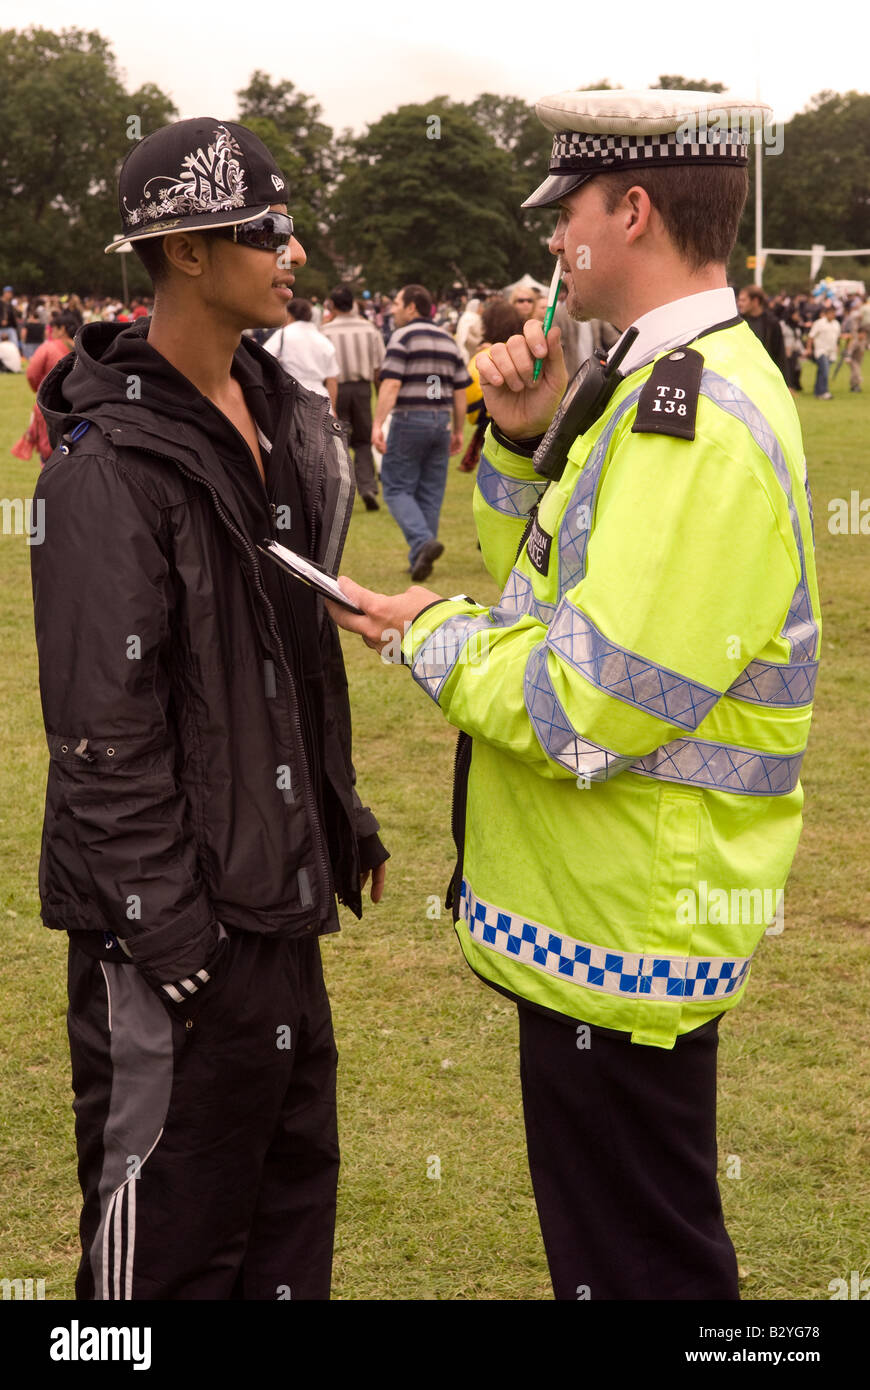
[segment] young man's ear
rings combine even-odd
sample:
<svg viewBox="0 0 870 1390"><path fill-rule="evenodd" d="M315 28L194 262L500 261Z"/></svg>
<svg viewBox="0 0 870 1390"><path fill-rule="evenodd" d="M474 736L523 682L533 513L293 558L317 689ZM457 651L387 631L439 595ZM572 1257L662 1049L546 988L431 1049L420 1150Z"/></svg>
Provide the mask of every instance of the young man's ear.
<svg viewBox="0 0 870 1390"><path fill-rule="evenodd" d="M180 232L167 235L163 240L165 257L172 268L192 278L200 276L204 271L208 255L207 238L201 234Z"/></svg>

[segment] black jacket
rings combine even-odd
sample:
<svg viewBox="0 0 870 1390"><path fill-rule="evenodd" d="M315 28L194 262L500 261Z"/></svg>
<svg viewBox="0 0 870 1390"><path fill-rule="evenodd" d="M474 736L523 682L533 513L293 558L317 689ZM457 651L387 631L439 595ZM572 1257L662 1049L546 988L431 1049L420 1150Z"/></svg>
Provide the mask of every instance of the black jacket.
<svg viewBox="0 0 870 1390"><path fill-rule="evenodd" d="M56 445L35 489L34 507L43 508L44 540L31 554L41 697L50 758L39 880L44 924L69 931L91 952L117 958L116 939L154 988L189 975L214 956L219 925L264 934L297 935L338 930L335 895L361 916L360 871L388 858L377 837L377 822L355 793L347 686L337 631L318 597L263 559L253 544L270 532L336 574L354 501L351 474L339 425L329 416L327 400L304 389L255 343L243 338L233 364L255 418L272 444L265 494L246 444L222 414L145 342L148 320L132 326L94 323L79 331L75 349L43 382L38 399ZM275 529L288 515L292 530Z"/></svg>
<svg viewBox="0 0 870 1390"><path fill-rule="evenodd" d="M765 309L758 316L744 315L744 320L760 340L784 377L787 373L787 361L781 325L775 315L769 310Z"/></svg>

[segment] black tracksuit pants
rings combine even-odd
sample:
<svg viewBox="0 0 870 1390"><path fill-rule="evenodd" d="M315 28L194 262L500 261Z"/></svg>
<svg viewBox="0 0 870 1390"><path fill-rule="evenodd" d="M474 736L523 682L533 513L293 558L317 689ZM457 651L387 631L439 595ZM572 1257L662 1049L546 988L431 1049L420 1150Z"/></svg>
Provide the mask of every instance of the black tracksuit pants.
<svg viewBox="0 0 870 1390"><path fill-rule="evenodd" d="M95 960L70 943L68 1021L83 1209L80 1228L83 1254L76 1284L77 1299L325 1299L329 1297L339 1159L335 1101L336 1051L317 938L285 940L232 931L220 968L201 994L173 1015L132 966Z"/></svg>
<svg viewBox="0 0 870 1390"><path fill-rule="evenodd" d="M530 1170L555 1297L561 1300L738 1300L737 1258L724 1224L717 1178L716 1093L717 1019L679 1038L672 1050L632 1044L625 1033L591 1027L587 1047L578 1047L577 1023L519 1005L521 1081Z"/></svg>

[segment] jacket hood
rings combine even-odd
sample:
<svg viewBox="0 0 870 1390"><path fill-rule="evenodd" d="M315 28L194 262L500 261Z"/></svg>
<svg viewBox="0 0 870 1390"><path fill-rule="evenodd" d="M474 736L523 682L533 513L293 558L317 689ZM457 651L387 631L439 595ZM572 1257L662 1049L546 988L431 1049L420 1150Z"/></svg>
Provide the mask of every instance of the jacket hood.
<svg viewBox="0 0 870 1390"><path fill-rule="evenodd" d="M203 430L218 445L227 428L204 395L146 340L151 319L141 318L133 324L95 322L84 326L76 335L74 352L60 361L41 385L37 399L54 446L82 418L94 419L104 408L135 410L165 418L181 419ZM251 340L243 337L234 358L234 370L245 390L260 387L269 395L287 390L289 382L276 360Z"/></svg>

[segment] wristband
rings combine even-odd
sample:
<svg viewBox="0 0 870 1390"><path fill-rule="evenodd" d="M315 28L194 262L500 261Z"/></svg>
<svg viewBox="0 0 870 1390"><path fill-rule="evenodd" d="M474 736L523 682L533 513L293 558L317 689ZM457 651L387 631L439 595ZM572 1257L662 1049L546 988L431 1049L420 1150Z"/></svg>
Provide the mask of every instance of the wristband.
<svg viewBox="0 0 870 1390"><path fill-rule="evenodd" d="M492 419L491 428L496 442L514 452L532 459L536 449L545 437L544 432L531 438L518 441L511 439L500 430L496 423Z"/></svg>

